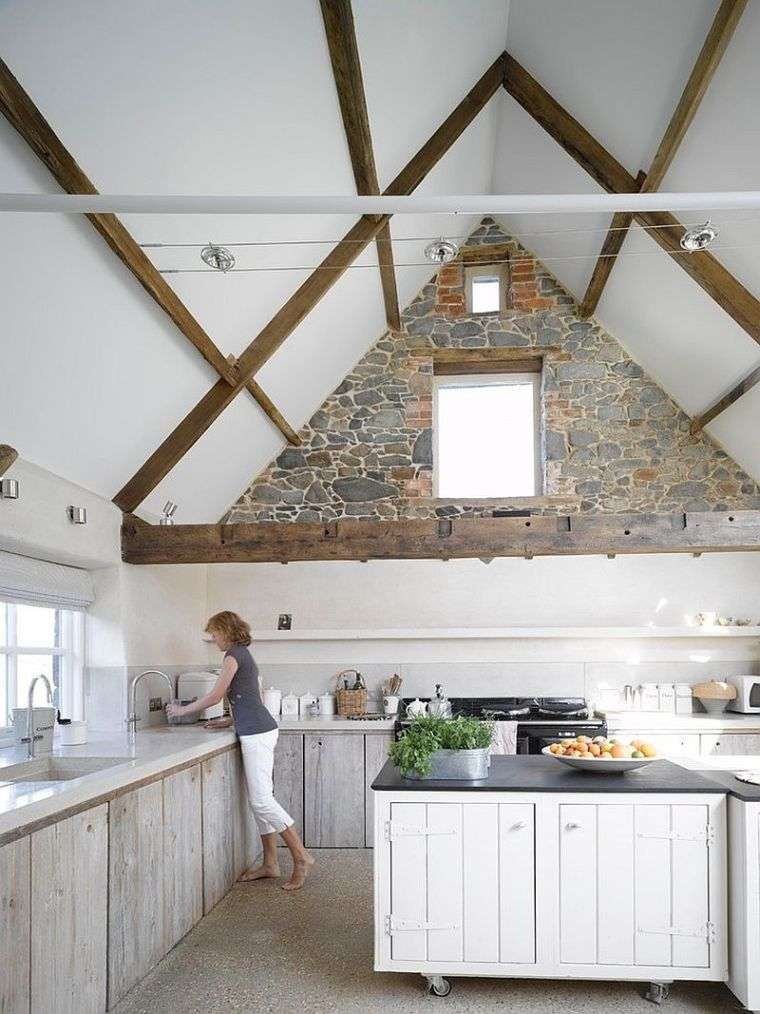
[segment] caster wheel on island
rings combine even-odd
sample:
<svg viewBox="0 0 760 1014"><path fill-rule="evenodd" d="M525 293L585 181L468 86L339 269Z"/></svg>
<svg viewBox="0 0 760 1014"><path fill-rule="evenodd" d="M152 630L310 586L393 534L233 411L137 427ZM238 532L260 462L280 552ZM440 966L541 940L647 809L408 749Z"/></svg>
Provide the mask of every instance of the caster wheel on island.
<svg viewBox="0 0 760 1014"><path fill-rule="evenodd" d="M651 982L644 998L655 1005L662 1005L669 995L670 984L665 983Z"/></svg>
<svg viewBox="0 0 760 1014"><path fill-rule="evenodd" d="M427 977L427 992L431 995L443 998L449 995L452 989L452 985L449 980L441 976L431 976Z"/></svg>

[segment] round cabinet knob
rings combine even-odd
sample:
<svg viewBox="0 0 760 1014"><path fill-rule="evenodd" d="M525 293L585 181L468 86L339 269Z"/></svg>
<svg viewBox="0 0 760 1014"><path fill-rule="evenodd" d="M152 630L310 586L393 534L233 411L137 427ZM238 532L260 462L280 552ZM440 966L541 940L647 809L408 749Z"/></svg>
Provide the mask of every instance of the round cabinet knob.
<svg viewBox="0 0 760 1014"><path fill-rule="evenodd" d="M571 822L566 825L566 830L570 831L575 830L581 829L582 825L575 822Z"/></svg>

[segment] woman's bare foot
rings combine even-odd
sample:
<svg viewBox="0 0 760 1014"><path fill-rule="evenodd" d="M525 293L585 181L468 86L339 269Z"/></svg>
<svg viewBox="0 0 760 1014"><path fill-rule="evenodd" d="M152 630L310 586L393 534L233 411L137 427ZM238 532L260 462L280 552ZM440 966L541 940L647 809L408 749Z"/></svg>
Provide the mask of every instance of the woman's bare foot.
<svg viewBox="0 0 760 1014"><path fill-rule="evenodd" d="M304 884L316 861L308 853L302 860L295 862L291 876L282 886L284 891L295 891L300 889Z"/></svg>
<svg viewBox="0 0 760 1014"><path fill-rule="evenodd" d="M261 865L257 867L243 872L239 878L239 882L247 882L267 878L278 878L281 876L279 866L275 865Z"/></svg>

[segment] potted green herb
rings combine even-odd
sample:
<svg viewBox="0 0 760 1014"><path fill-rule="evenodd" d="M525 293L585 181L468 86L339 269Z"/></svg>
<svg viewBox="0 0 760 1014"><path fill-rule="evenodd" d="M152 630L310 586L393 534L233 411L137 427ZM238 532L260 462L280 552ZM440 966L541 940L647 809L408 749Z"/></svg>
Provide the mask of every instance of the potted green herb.
<svg viewBox="0 0 760 1014"><path fill-rule="evenodd" d="M460 717L453 720L429 716L419 716L391 747L390 758L406 778L419 779L449 779L472 780L488 777L489 752L493 731L492 724L472 718Z"/></svg>

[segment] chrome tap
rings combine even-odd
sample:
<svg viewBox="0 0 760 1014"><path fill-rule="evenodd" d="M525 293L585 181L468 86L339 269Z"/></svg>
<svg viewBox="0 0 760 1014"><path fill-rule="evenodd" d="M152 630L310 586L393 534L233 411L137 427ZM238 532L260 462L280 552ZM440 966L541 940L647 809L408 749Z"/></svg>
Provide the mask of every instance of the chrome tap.
<svg viewBox="0 0 760 1014"><path fill-rule="evenodd" d="M156 675L162 677L166 682L169 688L169 692L170 700L174 700L175 696L174 686L169 676L161 670L147 670L134 677L129 688L129 714L127 720L129 742L134 742L136 737L137 725L139 720L136 710L136 691L138 683L145 677L151 675Z"/></svg>
<svg viewBox="0 0 760 1014"><path fill-rule="evenodd" d="M27 736L22 738L21 742L28 744L28 759L34 759L34 743L44 738L41 733L49 730L53 726L47 726L35 731L33 713L34 715L33 703L34 689L38 680L42 680L46 686L48 702L52 706L53 702L54 688L47 677L43 674L37 674L31 681L29 686L27 710Z"/></svg>

